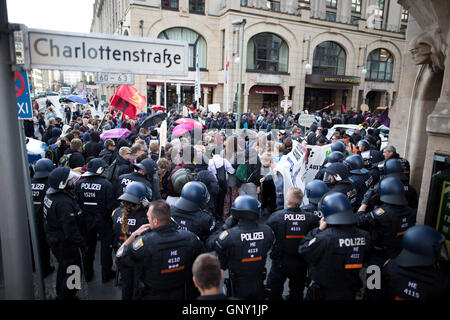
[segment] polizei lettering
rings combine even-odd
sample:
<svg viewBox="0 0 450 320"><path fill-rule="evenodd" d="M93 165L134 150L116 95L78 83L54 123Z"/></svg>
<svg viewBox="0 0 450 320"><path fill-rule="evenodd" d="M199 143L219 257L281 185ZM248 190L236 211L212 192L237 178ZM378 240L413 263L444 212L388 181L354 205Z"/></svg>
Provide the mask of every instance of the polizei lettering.
<svg viewBox="0 0 450 320"><path fill-rule="evenodd" d="M284 220L295 221L305 221L306 219L305 215L303 214L285 214L284 216Z"/></svg>
<svg viewBox="0 0 450 320"><path fill-rule="evenodd" d="M264 239L264 233L262 232L256 232L252 233L241 233L241 241L251 241L260 240Z"/></svg>
<svg viewBox="0 0 450 320"><path fill-rule="evenodd" d="M81 184L80 188L86 190L94 190L98 191L101 190L102 186L101 184L89 183L81 183Z"/></svg>
<svg viewBox="0 0 450 320"><path fill-rule="evenodd" d="M366 244L365 239L364 237L360 237L356 238L346 238L344 239L340 238L339 241L339 246L342 247L344 246L347 247L357 246L364 245Z"/></svg>

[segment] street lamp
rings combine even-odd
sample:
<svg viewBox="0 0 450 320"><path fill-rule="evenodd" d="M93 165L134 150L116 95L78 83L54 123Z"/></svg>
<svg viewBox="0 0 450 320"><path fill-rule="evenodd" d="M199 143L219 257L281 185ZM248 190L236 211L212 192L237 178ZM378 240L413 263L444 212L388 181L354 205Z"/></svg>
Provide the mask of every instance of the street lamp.
<svg viewBox="0 0 450 320"><path fill-rule="evenodd" d="M232 25L236 26L239 25L241 26L240 37L241 43L240 41L239 58L239 79L238 86L237 117L236 129L239 129L240 125L240 112L241 106L242 84L242 69L243 63L242 63L244 39L244 27L246 23L246 19L238 19L232 21Z"/></svg>

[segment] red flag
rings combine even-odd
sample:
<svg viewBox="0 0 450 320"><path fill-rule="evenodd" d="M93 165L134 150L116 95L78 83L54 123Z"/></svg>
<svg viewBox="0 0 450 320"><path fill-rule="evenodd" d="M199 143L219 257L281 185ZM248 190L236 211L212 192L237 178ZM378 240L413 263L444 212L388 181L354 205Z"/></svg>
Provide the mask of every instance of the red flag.
<svg viewBox="0 0 450 320"><path fill-rule="evenodd" d="M346 113L346 110L344 105L342 104L343 113Z"/></svg>
<svg viewBox="0 0 450 320"><path fill-rule="evenodd" d="M121 110L125 114L132 119L135 119L136 109L140 111L146 106L146 99L143 95L138 92L136 88L128 85L120 85L116 91L116 93L111 97L110 102L114 107L114 109Z"/></svg>

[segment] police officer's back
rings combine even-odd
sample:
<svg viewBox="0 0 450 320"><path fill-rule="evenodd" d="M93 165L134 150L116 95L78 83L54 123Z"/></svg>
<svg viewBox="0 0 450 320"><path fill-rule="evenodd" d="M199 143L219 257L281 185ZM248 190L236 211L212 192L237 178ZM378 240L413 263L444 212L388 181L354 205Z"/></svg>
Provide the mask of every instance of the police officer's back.
<svg viewBox="0 0 450 320"><path fill-rule="evenodd" d="M43 200L48 189L49 188L48 177L51 172L55 167L52 161L48 159L39 159L34 166L34 174L31 180L31 185L34 207L34 212L36 221L38 242L40 255L44 277L55 270L51 265L50 258L50 249L47 242L44 228L43 205Z"/></svg>
<svg viewBox="0 0 450 320"><path fill-rule="evenodd" d="M236 198L232 206L231 211L232 215L231 219L235 221L234 226L222 232L214 244L214 248L217 253L223 270L229 269L229 279L227 289L227 294L243 299L264 299L264 289L263 282L265 279L265 263L267 255L274 241L274 237L273 232L269 226L257 222L259 214L259 202L254 198L248 195L244 195Z"/></svg>
<svg viewBox="0 0 450 320"><path fill-rule="evenodd" d="M314 179L319 180L323 180L324 176L325 176L326 168L330 166L333 163L342 162L345 158L344 153L343 153L339 151L332 151L329 155L324 161L320 169L317 173Z"/></svg>
<svg viewBox="0 0 450 320"><path fill-rule="evenodd" d="M321 199L323 195L329 192L329 188L324 181L315 179L308 183L305 187L305 196L309 199L309 203L301 207L302 210L315 215L319 221L323 217L322 212L318 209L318 204Z"/></svg>
<svg viewBox="0 0 450 320"><path fill-rule="evenodd" d="M358 274L367 261L370 250L370 236L366 231L358 229L355 225L356 221L350 202L342 193L330 192L324 196L319 205L324 216L321 221L320 227L313 230L307 235L304 242L299 248L299 253L308 263L309 276L312 280L305 298L313 300L352 300L363 285Z"/></svg>
<svg viewBox="0 0 450 320"><path fill-rule="evenodd" d="M75 192L77 196L79 205L83 213L83 221L85 229L85 235L88 247L84 262L86 280L90 281L93 276L94 270L93 266L97 241L97 235L100 235L101 243L101 252L102 280L106 281L113 278L111 250L112 238L112 225L111 214L114 208L115 201L114 197L112 184L102 175L107 165L105 161L101 159L95 158L88 163L86 172L82 175L83 179L78 181L75 185Z"/></svg>
<svg viewBox="0 0 450 320"><path fill-rule="evenodd" d="M80 227L79 208L77 204L76 198L72 190L74 181L79 178L80 174L66 167L54 169L50 174L48 181L50 186L43 201L43 210L47 240L50 247L58 262L58 272L56 285L58 299L74 299L77 291L66 286L67 276L67 268L72 265L77 265L81 268L81 255L83 250L87 247L80 231Z"/></svg>
<svg viewBox="0 0 450 320"><path fill-rule="evenodd" d="M327 167L323 181L328 185L330 192L338 192L342 193L347 196L351 204L354 211L358 210L358 192L356 187L354 186L349 178L349 172L347 166L342 163L333 163Z"/></svg>
<svg viewBox="0 0 450 320"><path fill-rule="evenodd" d="M141 280L143 284L139 297L143 299L157 300L162 299L179 300L195 298L193 294L192 272L191 268L195 258L203 251L203 245L197 236L191 232L178 229L177 225L171 222L170 207L162 200L158 200L151 203L147 214L149 223L142 226L132 234L119 250L116 255L119 266L125 266L132 267L138 265L142 266ZM153 231L143 234L148 228Z"/></svg>
<svg viewBox="0 0 450 320"><path fill-rule="evenodd" d="M196 181L191 181L184 185L181 192L181 196L171 208L171 215L178 224L182 230L187 230L192 232L198 236L202 241L206 241L209 236L216 230L216 225L212 214L202 210L205 207L209 200L209 193L206 187L203 183Z"/></svg>
<svg viewBox="0 0 450 320"><path fill-rule="evenodd" d="M409 228L404 234L402 243L403 248L400 254L395 258L388 261L382 269L382 275L381 290L385 298L391 300L450 300L450 275L445 273L440 270L440 259L448 259L448 252L445 244L445 240L444 236L431 227L422 225Z"/></svg>
<svg viewBox="0 0 450 320"><path fill-rule="evenodd" d="M357 206L359 207L363 199L363 197L367 190L373 186L375 179L369 172L368 170L364 168L364 162L361 156L357 154L346 157L345 161L344 159L344 164L348 166L350 175L349 177L357 191Z"/></svg>
<svg viewBox="0 0 450 320"><path fill-rule="evenodd" d="M285 281L288 277L290 292L289 299L296 300L302 300L306 277L306 262L302 259L298 253L298 248L300 244L309 231L319 226L319 219L312 213L307 213L300 208L303 198L302 190L295 188L290 188L286 196L286 199L288 208L273 213L266 222L274 232L275 240L271 253L272 265L267 281L272 300L281 300Z"/></svg>
<svg viewBox="0 0 450 320"><path fill-rule="evenodd" d="M402 237L407 229L415 224L416 217L414 212L407 205L403 185L399 179L392 177L387 177L380 181L379 195L382 205L369 212L364 212L366 206L362 205L357 214L358 226L371 231L374 249L371 260L377 265L381 265L389 258L395 257L400 251L402 247Z"/></svg>

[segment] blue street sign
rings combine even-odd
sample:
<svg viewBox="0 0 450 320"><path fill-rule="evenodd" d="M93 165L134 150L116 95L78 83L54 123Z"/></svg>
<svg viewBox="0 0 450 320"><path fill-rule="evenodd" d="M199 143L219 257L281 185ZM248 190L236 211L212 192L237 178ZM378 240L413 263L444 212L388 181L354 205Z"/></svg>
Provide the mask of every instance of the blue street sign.
<svg viewBox="0 0 450 320"><path fill-rule="evenodd" d="M26 72L14 72L15 78L16 97L17 105L18 117L21 119L32 119L33 115L30 94L30 87L28 81L28 77Z"/></svg>

